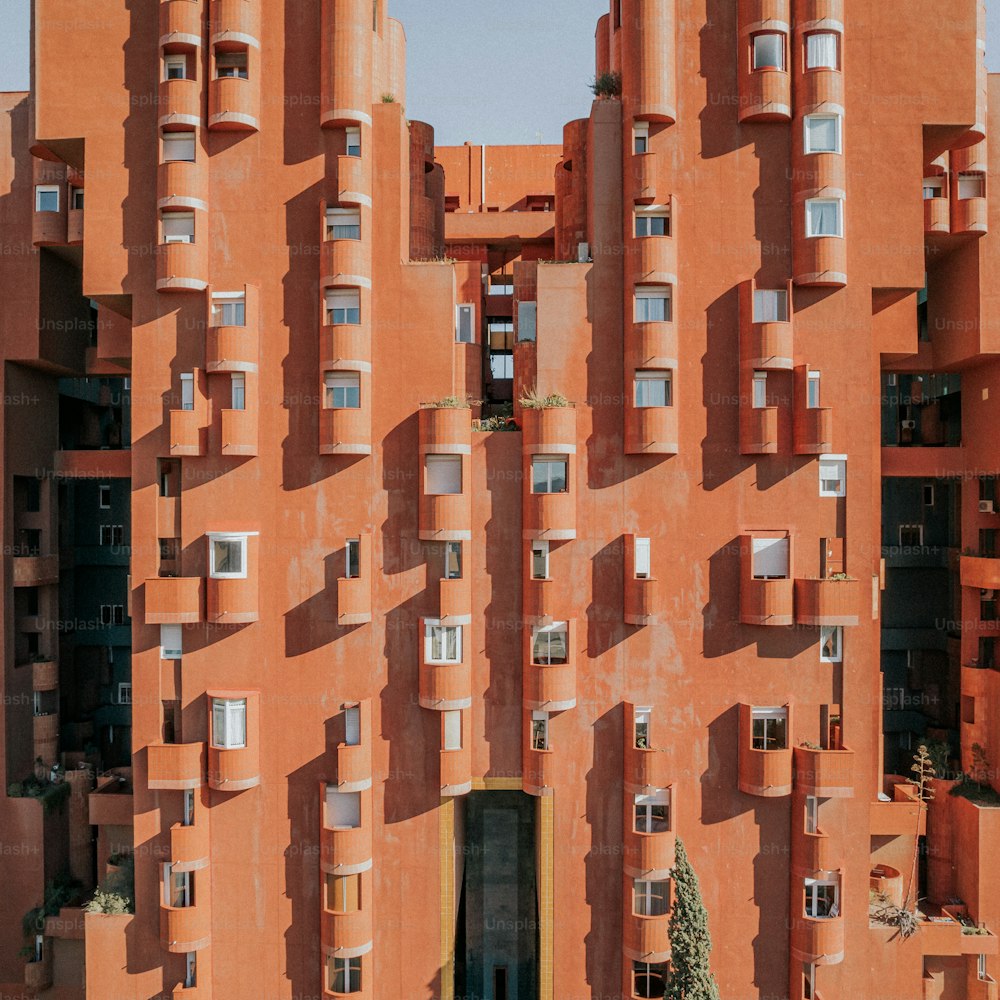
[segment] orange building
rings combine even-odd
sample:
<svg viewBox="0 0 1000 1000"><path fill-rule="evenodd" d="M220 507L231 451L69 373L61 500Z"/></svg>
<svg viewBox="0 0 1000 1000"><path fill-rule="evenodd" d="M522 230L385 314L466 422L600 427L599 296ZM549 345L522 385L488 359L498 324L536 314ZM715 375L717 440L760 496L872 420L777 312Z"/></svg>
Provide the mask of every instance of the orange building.
<svg viewBox="0 0 1000 1000"><path fill-rule="evenodd" d="M681 837L699 877L713 941L712 966L722 998L997 1000L1000 876L989 860L1000 835L999 458L1000 200L989 197L987 97L981 0L895 5L856 0L615 0L596 28L596 74L608 85L587 118L567 124L562 146L435 148L431 126L405 119L404 31L379 0L33 1L32 93L0 95L0 318L4 566L1 856L7 915L0 923L0 994L69 1000L301 1000L324 997L505 1000L661 997L670 972L675 841ZM936 769L923 794L910 768L923 743Z"/></svg>

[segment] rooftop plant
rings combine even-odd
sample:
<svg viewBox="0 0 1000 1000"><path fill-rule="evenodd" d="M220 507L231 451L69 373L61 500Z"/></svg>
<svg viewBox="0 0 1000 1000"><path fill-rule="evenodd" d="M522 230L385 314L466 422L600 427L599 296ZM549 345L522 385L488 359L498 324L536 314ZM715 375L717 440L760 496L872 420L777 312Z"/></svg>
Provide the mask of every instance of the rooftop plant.
<svg viewBox="0 0 1000 1000"><path fill-rule="evenodd" d="M620 97L622 91L621 76L618 72L604 72L597 76L590 85L591 90L595 97L600 98L613 98Z"/></svg>
<svg viewBox="0 0 1000 1000"><path fill-rule="evenodd" d="M526 392L519 400L521 407L527 409L539 409L568 407L572 404L566 397L559 393L554 393L543 396L538 394L536 390L532 389Z"/></svg>

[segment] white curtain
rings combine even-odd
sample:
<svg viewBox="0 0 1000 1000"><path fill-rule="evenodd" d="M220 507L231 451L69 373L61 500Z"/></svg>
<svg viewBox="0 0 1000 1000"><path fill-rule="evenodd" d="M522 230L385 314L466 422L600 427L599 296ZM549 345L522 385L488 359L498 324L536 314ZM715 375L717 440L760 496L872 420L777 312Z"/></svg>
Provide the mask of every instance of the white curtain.
<svg viewBox="0 0 1000 1000"><path fill-rule="evenodd" d="M837 69L837 45L838 37L836 33L828 32L818 32L807 36L807 68L812 69L822 68Z"/></svg>

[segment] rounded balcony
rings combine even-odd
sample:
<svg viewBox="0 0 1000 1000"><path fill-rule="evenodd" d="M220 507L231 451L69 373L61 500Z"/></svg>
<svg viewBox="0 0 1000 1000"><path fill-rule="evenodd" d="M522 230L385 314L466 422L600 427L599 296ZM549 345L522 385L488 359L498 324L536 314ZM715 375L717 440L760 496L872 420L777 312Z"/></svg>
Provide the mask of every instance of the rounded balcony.
<svg viewBox="0 0 1000 1000"><path fill-rule="evenodd" d="M522 753L522 789L525 794L540 796L552 795L554 791L554 776L555 764L554 751L551 745L547 750L535 749L527 741Z"/></svg>
<svg viewBox="0 0 1000 1000"><path fill-rule="evenodd" d="M455 540L467 540L471 538L471 491L467 486L469 458L463 458L462 463L462 492L437 494L425 492L423 466L421 464L421 490L419 500L419 537L424 540L436 541Z"/></svg>
<svg viewBox="0 0 1000 1000"><path fill-rule="evenodd" d="M206 819L201 822L189 825L175 824L170 828L170 856L173 869L177 871L194 871L205 867L209 864L210 850L209 824Z"/></svg>
<svg viewBox="0 0 1000 1000"><path fill-rule="evenodd" d="M32 662L32 691L54 691L59 685L59 667L57 661L50 659Z"/></svg>
<svg viewBox="0 0 1000 1000"><path fill-rule="evenodd" d="M654 578L645 578L627 577L625 581L624 602L624 620L626 624L644 626L654 624L661 612L660 581Z"/></svg>
<svg viewBox="0 0 1000 1000"><path fill-rule="evenodd" d="M523 408L521 412L522 442L522 453L527 456L538 454L575 454L577 441L577 415L575 407L570 406L562 407L547 407L535 409Z"/></svg>
<svg viewBox="0 0 1000 1000"><path fill-rule="evenodd" d="M445 664L421 663L419 670L419 703L421 707L436 711L446 711L464 709L472 706L472 693L471 666L467 663Z"/></svg>
<svg viewBox="0 0 1000 1000"><path fill-rule="evenodd" d="M794 282L797 286L820 287L844 287L847 283L847 252L845 239L837 237L806 237L797 229L793 239L793 258Z"/></svg>
<svg viewBox="0 0 1000 1000"><path fill-rule="evenodd" d="M336 158L338 163L337 178L337 201L341 204L371 205L372 187L372 177L370 163L370 159L357 156L341 155Z"/></svg>
<svg viewBox="0 0 1000 1000"><path fill-rule="evenodd" d="M196 623L203 620L202 604L203 582L201 577L159 577L146 580L144 588L145 610L145 621L146 625L165 624L183 624ZM171 411L172 414L179 413L188 414L194 411Z"/></svg>
<svg viewBox="0 0 1000 1000"><path fill-rule="evenodd" d="M758 750L746 744L740 746L739 755L739 788L743 793L764 797L778 797L790 794L792 787L792 749Z"/></svg>
<svg viewBox="0 0 1000 1000"><path fill-rule="evenodd" d="M160 128L183 125L198 126L202 125L202 91L200 81L193 79L172 79L159 81L158 102L158 124ZM188 2L188 0L177 0L177 2Z"/></svg>
<svg viewBox="0 0 1000 1000"><path fill-rule="evenodd" d="M677 454L679 450L678 406L637 407L631 405L626 408L626 443L625 450L627 454Z"/></svg>
<svg viewBox="0 0 1000 1000"><path fill-rule="evenodd" d="M988 203L986 197L956 198L951 201L950 209L951 231L955 234L963 234L984 235L988 230Z"/></svg>
<svg viewBox="0 0 1000 1000"><path fill-rule="evenodd" d="M632 160L633 170L633 201L637 203L646 204L656 203L659 166L658 154L651 152L633 154Z"/></svg>
<svg viewBox="0 0 1000 1000"><path fill-rule="evenodd" d="M632 913L626 915L623 931L624 943L624 950L627 956L635 961L654 963L670 961L671 947L668 929L670 920L669 914L665 912L657 916L644 916Z"/></svg>
<svg viewBox="0 0 1000 1000"><path fill-rule="evenodd" d="M791 370L793 366L793 324L789 322L769 322L755 323L744 319L741 323L741 360L748 367L757 370Z"/></svg>
<svg viewBox="0 0 1000 1000"><path fill-rule="evenodd" d="M251 623L259 620L259 593L258 578L256 572L249 572L245 578L221 578L209 577L206 581L207 621L219 624L231 625ZM251 411L238 411L224 410L223 414L245 414Z"/></svg>
<svg viewBox="0 0 1000 1000"><path fill-rule="evenodd" d="M834 577L830 578L799 578L795 580L795 620L797 624L813 626L853 626L858 624L862 599L861 584L858 579Z"/></svg>
<svg viewBox="0 0 1000 1000"><path fill-rule="evenodd" d="M629 745L625 749L625 764L624 781L627 790L638 793L650 788L664 789L671 786L668 755L661 750L653 748L642 748Z"/></svg>
<svg viewBox="0 0 1000 1000"><path fill-rule="evenodd" d="M904 885L902 873L889 865L879 864L870 869L869 882L869 887L872 892L885 897L890 905L902 906L904 898Z"/></svg>
<svg viewBox="0 0 1000 1000"><path fill-rule="evenodd" d="M924 229L926 233L949 233L951 228L950 205L950 200L944 197L924 198Z"/></svg>
<svg viewBox="0 0 1000 1000"><path fill-rule="evenodd" d="M668 284L677 287L677 241L671 236L647 236L633 239L630 243L628 258L631 262L632 281L636 283Z"/></svg>
<svg viewBox="0 0 1000 1000"><path fill-rule="evenodd" d="M323 44L321 62L321 123L323 127L370 124L372 104L373 56L372 6L367 0L328 0L323 6Z"/></svg>
<svg viewBox="0 0 1000 1000"><path fill-rule="evenodd" d="M56 761L58 757L59 735L59 716L57 712L33 716L33 758L41 758L46 765Z"/></svg>
<svg viewBox="0 0 1000 1000"><path fill-rule="evenodd" d="M814 918L800 916L791 918L790 947L792 957L798 961L819 965L829 965L841 963L844 955L844 920L843 916L832 918Z"/></svg>
<svg viewBox="0 0 1000 1000"><path fill-rule="evenodd" d="M188 292L202 292L208 287L208 241L205 239L198 243L172 242L159 245L156 251L156 291L173 293Z"/></svg>
<svg viewBox="0 0 1000 1000"><path fill-rule="evenodd" d="M260 31L260 5L265 0L211 0L211 41L213 45L229 43L259 47Z"/></svg>
<svg viewBox="0 0 1000 1000"><path fill-rule="evenodd" d="M161 0L159 7L159 46L180 45L196 47L201 45L203 32L203 5L197 0Z"/></svg>
<svg viewBox="0 0 1000 1000"><path fill-rule="evenodd" d="M171 160L159 164L157 168L157 208L187 208L208 211L208 174L207 163L204 157L194 161ZM178 0L186 3L190 0Z"/></svg>
<svg viewBox="0 0 1000 1000"><path fill-rule="evenodd" d="M208 745L208 785L217 791L236 792L255 787L260 784L260 751L259 742L255 741L252 745L229 749Z"/></svg>
<svg viewBox="0 0 1000 1000"><path fill-rule="evenodd" d="M172 907L160 904L160 928L161 944L169 952L179 954L202 950L210 944L211 924L209 908L205 904L185 907Z"/></svg>
<svg viewBox="0 0 1000 1000"><path fill-rule="evenodd" d="M663 879L669 876L676 862L676 835L672 830L655 833L641 833L632 829L631 802L626 807L626 829L624 835L624 873L633 878Z"/></svg>
<svg viewBox="0 0 1000 1000"><path fill-rule="evenodd" d="M258 414L255 407L247 409L221 409L221 440L220 453L225 456L256 456L258 452ZM213 618L213 605L209 605L209 620L236 623L248 622L257 620L256 615L256 603L251 604L249 597L244 595L239 598L240 604L235 606L235 610L228 605L220 605L225 617ZM211 596L212 590L211 584L208 590Z"/></svg>
<svg viewBox="0 0 1000 1000"><path fill-rule="evenodd" d="M321 286L338 286L371 287L371 246L366 240L345 238L325 240L321 245L321 265L322 275Z"/></svg>
<svg viewBox="0 0 1000 1000"><path fill-rule="evenodd" d="M636 5L632 30L623 33L620 65L622 69L622 103L625 108L634 108L634 119L671 124L676 120L676 77L677 65L675 11L675 0L646 0L641 4Z"/></svg>
<svg viewBox="0 0 1000 1000"><path fill-rule="evenodd" d="M421 455L432 454L471 454L472 421L470 407L423 407L418 411L419 435L419 451Z"/></svg>
<svg viewBox="0 0 1000 1000"><path fill-rule="evenodd" d="M75 209L71 207L67 211L67 243L71 245L77 245L82 244L84 236L84 213L83 209Z"/></svg>
<svg viewBox="0 0 1000 1000"><path fill-rule="evenodd" d="M206 332L205 357L206 371L215 373L248 372L258 372L259 350L257 325L251 322L244 326L209 326Z"/></svg>
<svg viewBox="0 0 1000 1000"><path fill-rule="evenodd" d="M340 743L336 749L337 773L337 788L342 791L362 791L370 787L372 782L372 759L370 742L351 745Z"/></svg>
<svg viewBox="0 0 1000 1000"><path fill-rule="evenodd" d="M471 742L467 741L461 749L455 750L442 750L439 755L440 767L440 795L448 797L458 796L468 794L472 789Z"/></svg>
<svg viewBox="0 0 1000 1000"><path fill-rule="evenodd" d="M259 131L260 101L259 65L250 67L256 71L249 80L236 77L224 77L212 79L209 84L209 128L214 131Z"/></svg>
<svg viewBox="0 0 1000 1000"><path fill-rule="evenodd" d="M827 872L840 870L844 860L844 844L842 838L833 838L821 832L813 833L800 831L795 834L792 849L792 869L795 874L805 877L811 877L818 872Z"/></svg>
<svg viewBox="0 0 1000 1000"><path fill-rule="evenodd" d="M675 323L655 321L634 323L626 337L625 350L625 365L638 369L653 368L676 370L678 366L678 336Z"/></svg>
<svg viewBox="0 0 1000 1000"><path fill-rule="evenodd" d="M182 790L198 788L204 784L205 766L205 744L201 742L184 744L150 744L147 748L147 787L153 790Z"/></svg>
<svg viewBox="0 0 1000 1000"><path fill-rule="evenodd" d="M795 597L795 581L789 578L781 579L761 579L750 577L744 577L740 589L740 623L752 625L787 626L795 623L794 605Z"/></svg>
<svg viewBox="0 0 1000 1000"><path fill-rule="evenodd" d="M794 443L795 453L799 455L818 455L833 452L833 410L828 407L809 407L801 406L796 408L794 420Z"/></svg>
<svg viewBox="0 0 1000 1000"><path fill-rule="evenodd" d="M61 197L59 211L34 211L32 219L32 240L35 247L67 245L68 240L68 211L65 205L66 198Z"/></svg>
<svg viewBox="0 0 1000 1000"><path fill-rule="evenodd" d="M340 578L337 582L337 621L339 626L351 626L369 623L372 618L372 606L371 579L363 577L356 578Z"/></svg>
<svg viewBox="0 0 1000 1000"><path fill-rule="evenodd" d="M794 747L793 756L796 788L807 794L825 798L849 798L854 796L854 752L849 749L819 749L803 746Z"/></svg>
<svg viewBox="0 0 1000 1000"><path fill-rule="evenodd" d="M791 120L791 75L783 69L768 69L750 70L748 61L742 65L740 74L739 119L740 123L786 122Z"/></svg>
<svg viewBox="0 0 1000 1000"><path fill-rule="evenodd" d="M550 624L558 615L562 588L552 579L541 579L527 578L523 584L523 616L528 624Z"/></svg>
<svg viewBox="0 0 1000 1000"><path fill-rule="evenodd" d="M342 875L353 874L369 870L372 866L372 836L370 826L328 828L324 826L321 830L320 843L320 864L323 871L332 874Z"/></svg>
<svg viewBox="0 0 1000 1000"><path fill-rule="evenodd" d="M471 624L472 614L471 576L467 575L459 578L440 578L439 583L439 612L438 617L442 624L450 626Z"/></svg>
<svg viewBox="0 0 1000 1000"><path fill-rule="evenodd" d="M44 947L41 960L33 960L26 963L24 967L24 984L25 994L32 997L49 990L53 984L53 953L52 942L48 942Z"/></svg>
<svg viewBox="0 0 1000 1000"><path fill-rule="evenodd" d="M323 325L320 331L320 368L325 371L330 370L371 371L371 348L370 327L362 323L343 325Z"/></svg>
<svg viewBox="0 0 1000 1000"><path fill-rule="evenodd" d="M753 407L741 402L740 411L740 453L744 455L761 454L775 454L778 450L778 407Z"/></svg>
<svg viewBox="0 0 1000 1000"><path fill-rule="evenodd" d="M351 408L323 408L319 410L319 453L326 455L369 455L372 451L371 413L369 406L365 406L363 400L363 406Z"/></svg>
<svg viewBox="0 0 1000 1000"><path fill-rule="evenodd" d="M576 513L575 494L569 491L558 493L533 493L526 487L523 493L522 516L522 536L526 539L568 540L576 538ZM526 486L530 484L530 478L526 478ZM527 472L530 477L530 465Z"/></svg>
<svg viewBox="0 0 1000 1000"><path fill-rule="evenodd" d="M812 70L801 73L797 76L795 88L797 107L803 109L817 108L824 105L828 106L841 107L845 106L845 86L843 72L836 70Z"/></svg>
<svg viewBox="0 0 1000 1000"><path fill-rule="evenodd" d="M530 710L538 710L551 712L568 710L576 706L576 674L575 663L559 664L538 664L529 662L523 669L524 707Z"/></svg>
<svg viewBox="0 0 1000 1000"><path fill-rule="evenodd" d="M373 937L372 907L363 905L360 909L349 912L338 912L323 908L321 915L321 944L325 954L343 958L360 956L371 950Z"/></svg>

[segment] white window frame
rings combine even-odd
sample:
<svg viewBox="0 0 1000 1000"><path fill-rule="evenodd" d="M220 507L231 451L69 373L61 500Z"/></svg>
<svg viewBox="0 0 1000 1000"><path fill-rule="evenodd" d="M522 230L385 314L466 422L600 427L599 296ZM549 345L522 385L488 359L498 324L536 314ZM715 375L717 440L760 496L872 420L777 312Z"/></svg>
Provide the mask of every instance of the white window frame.
<svg viewBox="0 0 1000 1000"><path fill-rule="evenodd" d="M944 178L939 176L924 177L922 184L923 200L931 200L945 197L945 191Z"/></svg>
<svg viewBox="0 0 1000 1000"><path fill-rule="evenodd" d="M326 373L324 377L324 409L361 409L361 381L360 372L335 371ZM338 392L342 401L338 403Z"/></svg>
<svg viewBox="0 0 1000 1000"><path fill-rule="evenodd" d="M649 579L651 576L651 539L648 537L634 537L634 574L637 579Z"/></svg>
<svg viewBox="0 0 1000 1000"><path fill-rule="evenodd" d="M668 369L647 369L635 371L634 390L634 404L636 408L664 408L673 406L673 386L672 371ZM652 388L649 383L662 383L662 393L664 402L647 402L649 395L647 389Z"/></svg>
<svg viewBox="0 0 1000 1000"><path fill-rule="evenodd" d="M425 622L424 643L424 662L428 664L458 664L462 663L463 647L463 627L459 625L453 626L445 626L440 624L440 620L428 618ZM448 656L448 647L453 644L449 639L449 635L453 640L454 656ZM439 655L435 657L435 650Z"/></svg>
<svg viewBox="0 0 1000 1000"><path fill-rule="evenodd" d="M639 749L651 749L650 736L652 713L652 706L635 706L633 712L634 742L635 747Z"/></svg>
<svg viewBox="0 0 1000 1000"><path fill-rule="evenodd" d="M329 988L332 993L336 984L337 971L343 972L344 980L344 990L339 992L346 994L361 992L362 960L359 956L350 958L344 958L330 957L332 964L329 971Z"/></svg>
<svg viewBox="0 0 1000 1000"><path fill-rule="evenodd" d="M634 878L633 883L633 898L632 911L634 915L643 916L664 916L668 911L669 889L670 879L653 880Z"/></svg>
<svg viewBox="0 0 1000 1000"><path fill-rule="evenodd" d="M345 746L361 746L361 720L360 705L349 706L344 709L345 723Z"/></svg>
<svg viewBox="0 0 1000 1000"><path fill-rule="evenodd" d="M463 546L461 540L451 540L444 543L444 578L451 580L463 578Z"/></svg>
<svg viewBox="0 0 1000 1000"><path fill-rule="evenodd" d="M548 665L553 664L552 653L554 646L557 650L561 646L565 653L565 660L561 661L556 659L554 664L567 663L571 660L568 622L560 621L548 625L536 626L533 630L531 638L531 662L535 664ZM539 652L539 640L545 640L541 643L545 648ZM554 638L559 635L563 636L561 641Z"/></svg>
<svg viewBox="0 0 1000 1000"><path fill-rule="evenodd" d="M531 578L535 580L546 580L550 579L549 570L550 544L548 540L541 539L531 540L530 547L531 569ZM543 575L537 575L536 570L539 561L542 561Z"/></svg>
<svg viewBox="0 0 1000 1000"><path fill-rule="evenodd" d="M361 577L360 554L360 537L345 539L345 579L358 579ZM354 557L352 560L352 552Z"/></svg>
<svg viewBox="0 0 1000 1000"><path fill-rule="evenodd" d="M181 660L183 653L183 626L179 624L160 624L160 658L169 660L174 659Z"/></svg>
<svg viewBox="0 0 1000 1000"><path fill-rule="evenodd" d="M183 53L166 53L163 57L163 77L164 81L178 79L187 80L187 55ZM171 75L171 71L180 68L180 73L175 75Z"/></svg>
<svg viewBox="0 0 1000 1000"><path fill-rule="evenodd" d="M197 984L197 952L187 952L185 955L185 972L184 985L185 989L193 989Z"/></svg>
<svg viewBox="0 0 1000 1000"><path fill-rule="evenodd" d="M162 867L162 898L164 906L173 909L187 908L193 905L193 871L173 871L173 866L171 862L163 862ZM174 896L174 878L178 879L178 886L179 894L183 900L178 906L174 906L173 900Z"/></svg>
<svg viewBox="0 0 1000 1000"><path fill-rule="evenodd" d="M129 680L128 682L119 682L117 689L117 704L122 705L132 705L132 685Z"/></svg>
<svg viewBox="0 0 1000 1000"><path fill-rule="evenodd" d="M179 243L194 244L196 239L195 216L194 211L161 211L161 224L162 244ZM183 222L189 222L190 226L183 226L184 232L168 233L168 221L173 225Z"/></svg>
<svg viewBox="0 0 1000 1000"><path fill-rule="evenodd" d="M812 919L833 919L839 916L840 892L840 879L813 879L808 877L803 879L804 887L804 915ZM827 913L823 914L809 911L816 911L821 898L820 889L833 888L832 900Z"/></svg>
<svg viewBox="0 0 1000 1000"><path fill-rule="evenodd" d="M550 716L547 711L537 710L531 710L531 728L530 732L531 748L536 751L546 751L550 750L549 732Z"/></svg>
<svg viewBox="0 0 1000 1000"><path fill-rule="evenodd" d="M476 343L475 328L475 305L471 303L460 303L455 306L455 339L457 343Z"/></svg>
<svg viewBox="0 0 1000 1000"><path fill-rule="evenodd" d="M78 210L82 211L84 208L84 188L79 186L71 186L69 193L69 208L72 210Z"/></svg>
<svg viewBox="0 0 1000 1000"><path fill-rule="evenodd" d="M900 523L898 527L898 543L900 547L907 547L912 543L903 543L903 531L916 531L918 538L916 545L921 548L924 544L924 528L923 524L908 523L904 524Z"/></svg>
<svg viewBox="0 0 1000 1000"><path fill-rule="evenodd" d="M212 746L221 749L242 749L248 747L248 700L244 698L213 698L211 699L212 725Z"/></svg>
<svg viewBox="0 0 1000 1000"><path fill-rule="evenodd" d="M230 51L220 51L216 49L214 53L214 58L216 79L236 79L249 80L249 48L242 48Z"/></svg>
<svg viewBox="0 0 1000 1000"><path fill-rule="evenodd" d="M244 290L233 292L216 292L212 294L211 313L211 322L214 327L242 327L246 325L246 298Z"/></svg>
<svg viewBox="0 0 1000 1000"><path fill-rule="evenodd" d="M569 492L569 457L564 455L533 455L531 463L531 493L537 495L560 494ZM563 476L566 487L562 490L555 490L551 489L554 479L550 468L546 469L545 484L549 489L539 490L535 488L537 479L535 470L537 465L545 464L549 466L560 463L563 465L564 471Z"/></svg>
<svg viewBox="0 0 1000 1000"><path fill-rule="evenodd" d="M634 291L634 322L673 322L672 311L673 287L669 284L647 284L645 285L636 285ZM653 303L651 302L663 303L658 307L651 308L647 305L640 306L640 303ZM649 315L663 311L663 316Z"/></svg>
<svg viewBox="0 0 1000 1000"><path fill-rule="evenodd" d="M221 533L209 532L207 536L209 543L209 576L214 579L246 579L248 574L247 558L248 554L247 540L250 535L243 533ZM239 543L240 569L235 572L220 572L216 570L216 553L215 546L216 542Z"/></svg>
<svg viewBox="0 0 1000 1000"><path fill-rule="evenodd" d="M464 488L464 473L462 455L455 455L428 454L424 456L424 494L437 496L462 495ZM457 468L457 488L441 489L445 486L452 487L456 485L455 471ZM447 477L446 483L443 477ZM432 484L435 488L431 489Z"/></svg>
<svg viewBox="0 0 1000 1000"><path fill-rule="evenodd" d="M59 213L61 204L61 190L59 185L46 185L42 184L35 187L35 212L46 212ZM56 200L55 208L41 208L43 196L54 195Z"/></svg>
<svg viewBox="0 0 1000 1000"><path fill-rule="evenodd" d="M181 401L181 410L190 411L194 409L194 373L180 373Z"/></svg>
<svg viewBox="0 0 1000 1000"><path fill-rule="evenodd" d="M104 510L111 509L111 494L112 488L110 484L99 484L98 489L98 508Z"/></svg>
<svg viewBox="0 0 1000 1000"><path fill-rule="evenodd" d="M821 372L817 370L807 370L806 389L806 407L809 409L816 409L821 408Z"/></svg>
<svg viewBox="0 0 1000 1000"><path fill-rule="evenodd" d="M790 742L788 728L788 711L787 706L771 706L767 707L752 707L751 714L752 723L751 730L751 748L757 749L763 752L771 752L787 750ZM772 737L768 736L768 723L781 723L784 728L784 746L771 748L766 745ZM765 746L761 748L754 748L753 745L756 739L753 723L764 722L764 738Z"/></svg>
<svg viewBox="0 0 1000 1000"><path fill-rule="evenodd" d="M761 323L789 322L788 301L788 292L786 288L778 289L758 289L753 290L752 313L752 322L756 324Z"/></svg>
<svg viewBox="0 0 1000 1000"><path fill-rule="evenodd" d="M162 162L196 162L196 134L194 130L182 130L180 131L165 131L161 133L161 152ZM173 155L178 151L186 153L190 150L190 155ZM168 149L172 152L168 155Z"/></svg>
<svg viewBox="0 0 1000 1000"><path fill-rule="evenodd" d="M635 122L633 125L633 154L640 155L649 151L649 135L650 129L649 122Z"/></svg>
<svg viewBox="0 0 1000 1000"><path fill-rule="evenodd" d="M361 131L360 127L354 126L349 126L345 128L345 143L346 155L356 157L361 157Z"/></svg>
<svg viewBox="0 0 1000 1000"><path fill-rule="evenodd" d="M193 825L194 821L195 794L194 789L184 789L182 801L182 825L187 826Z"/></svg>
<svg viewBox="0 0 1000 1000"><path fill-rule="evenodd" d="M817 113L804 116L803 121L803 150L806 155L820 154L824 153L833 154L842 154L842 132L843 120L841 115L837 113ZM833 120L835 124L835 137L833 149L813 145L813 136L810 128L811 124L822 120L826 121Z"/></svg>
<svg viewBox="0 0 1000 1000"><path fill-rule="evenodd" d="M820 662L833 663L843 663L843 653L844 631L842 626L832 625L820 625ZM829 643L831 649L828 654L824 651Z"/></svg>
<svg viewBox="0 0 1000 1000"><path fill-rule="evenodd" d="M767 408L767 388L768 374L766 370L754 370L752 378L752 388L751 405L753 409L762 409Z"/></svg>
<svg viewBox="0 0 1000 1000"><path fill-rule="evenodd" d="M804 832L808 834L819 834L819 816L820 800L818 796L812 795L806 795L805 800Z"/></svg>
<svg viewBox="0 0 1000 1000"><path fill-rule="evenodd" d="M667 832L672 829L672 814L670 789L657 789L650 793L635 793L633 803L633 828L637 833L652 834L659 832ZM664 813L664 831L657 831L655 827L657 822L652 812L662 806Z"/></svg>
<svg viewBox="0 0 1000 1000"><path fill-rule="evenodd" d="M805 200L805 234L807 238L843 238L844 232L844 201L840 198L813 198ZM836 233L824 233L814 232L812 208L821 205L836 205Z"/></svg>
<svg viewBox="0 0 1000 1000"><path fill-rule="evenodd" d="M326 211L326 240L333 240L347 239L352 240L361 240L361 212L360 207L339 207L328 207ZM337 233L337 229L349 231Z"/></svg>
<svg viewBox="0 0 1000 1000"><path fill-rule="evenodd" d="M324 310L327 325L359 325L361 321L361 301L360 288L354 287L341 286L327 289L325 295ZM344 318L337 319L336 313L341 313ZM356 318L351 317L356 313Z"/></svg>
<svg viewBox="0 0 1000 1000"><path fill-rule="evenodd" d="M846 495L847 455L821 455L818 462L819 485L819 497L841 497Z"/></svg>

